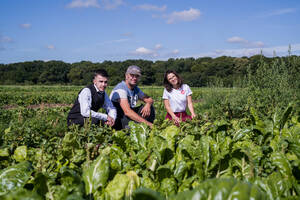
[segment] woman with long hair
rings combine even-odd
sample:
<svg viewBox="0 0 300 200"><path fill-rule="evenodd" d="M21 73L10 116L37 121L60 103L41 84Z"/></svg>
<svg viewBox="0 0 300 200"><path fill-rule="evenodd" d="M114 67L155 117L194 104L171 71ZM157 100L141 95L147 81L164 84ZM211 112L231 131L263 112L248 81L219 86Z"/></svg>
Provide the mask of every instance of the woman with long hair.
<svg viewBox="0 0 300 200"><path fill-rule="evenodd" d="M164 105L167 111L166 119L172 120L174 121L176 125L178 125L183 121L196 117L196 115L194 111L192 99L192 92L189 86L188 85L183 83L183 81L179 75L173 70L167 70L164 76L164 87L163 97ZM191 116L186 113L186 106L188 106Z"/></svg>

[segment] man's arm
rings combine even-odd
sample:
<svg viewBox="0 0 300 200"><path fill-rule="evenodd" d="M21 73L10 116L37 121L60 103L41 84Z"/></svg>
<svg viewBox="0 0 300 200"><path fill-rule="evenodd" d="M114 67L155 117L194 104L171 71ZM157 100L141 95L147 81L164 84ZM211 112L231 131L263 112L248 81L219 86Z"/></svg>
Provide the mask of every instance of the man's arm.
<svg viewBox="0 0 300 200"><path fill-rule="evenodd" d="M107 118L106 124L111 125L109 126L113 126L114 125L117 114L116 108L113 105L106 92L105 95L105 100L103 106L103 107L106 111L108 115Z"/></svg>
<svg viewBox="0 0 300 200"><path fill-rule="evenodd" d="M82 116L85 117L91 117L89 116L96 118L101 119L99 120L107 121L107 114L96 112L92 110L91 109L91 104L92 100L91 93L90 89L86 88L84 88L80 93L78 97L78 100L80 104L80 111Z"/></svg>
<svg viewBox="0 0 300 200"><path fill-rule="evenodd" d="M152 123L149 122L142 117L140 116L130 108L128 101L128 99L121 98L120 101L120 105L122 109L123 110L125 115L134 121L139 122L145 123L146 124L151 127L152 127Z"/></svg>
<svg viewBox="0 0 300 200"><path fill-rule="evenodd" d="M142 110L141 111L142 117L148 117L150 114L151 110L151 106L153 103L154 102L152 98L145 94L143 98L141 99L143 100L145 104Z"/></svg>

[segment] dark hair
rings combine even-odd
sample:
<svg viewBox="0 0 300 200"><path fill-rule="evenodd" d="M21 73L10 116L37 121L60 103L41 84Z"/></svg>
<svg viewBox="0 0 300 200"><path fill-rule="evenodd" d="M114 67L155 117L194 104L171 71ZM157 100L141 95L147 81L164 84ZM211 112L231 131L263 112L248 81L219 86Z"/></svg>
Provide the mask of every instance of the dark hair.
<svg viewBox="0 0 300 200"><path fill-rule="evenodd" d="M103 69L99 69L95 71L93 77L95 80L96 76L100 75L100 76L108 78L109 77L107 71Z"/></svg>
<svg viewBox="0 0 300 200"><path fill-rule="evenodd" d="M173 70L167 70L164 75L164 82L163 80L164 85L168 92L172 92L171 91L173 87L169 82L167 78L167 76L171 73L172 73L177 77L178 81L178 86L181 87L183 83L183 79Z"/></svg>

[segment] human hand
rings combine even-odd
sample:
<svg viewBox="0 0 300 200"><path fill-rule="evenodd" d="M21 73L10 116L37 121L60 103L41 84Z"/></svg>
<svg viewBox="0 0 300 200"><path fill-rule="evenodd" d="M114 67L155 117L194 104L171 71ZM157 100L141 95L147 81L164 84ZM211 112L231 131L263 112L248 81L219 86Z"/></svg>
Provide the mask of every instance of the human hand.
<svg viewBox="0 0 300 200"><path fill-rule="evenodd" d="M192 119L196 117L196 114L194 113L192 114L191 115Z"/></svg>
<svg viewBox="0 0 300 200"><path fill-rule="evenodd" d="M154 125L150 122L146 121L146 123L151 129L153 126Z"/></svg>
<svg viewBox="0 0 300 200"><path fill-rule="evenodd" d="M104 123L110 126L113 126L115 122L115 121L112 117L108 116L107 117L107 121Z"/></svg>
<svg viewBox="0 0 300 200"><path fill-rule="evenodd" d="M151 109L151 105L149 104L145 104L145 105L141 111L141 114L143 118L145 118L149 116L150 114Z"/></svg>
<svg viewBox="0 0 300 200"><path fill-rule="evenodd" d="M181 119L176 116L172 117L173 120L176 125L179 125L181 121Z"/></svg>

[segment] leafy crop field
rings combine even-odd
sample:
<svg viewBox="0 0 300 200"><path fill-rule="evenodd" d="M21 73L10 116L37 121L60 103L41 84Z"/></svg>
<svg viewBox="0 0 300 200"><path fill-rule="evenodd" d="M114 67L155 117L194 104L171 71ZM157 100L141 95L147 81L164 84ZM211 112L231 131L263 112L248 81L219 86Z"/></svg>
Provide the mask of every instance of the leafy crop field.
<svg viewBox="0 0 300 200"><path fill-rule="evenodd" d="M90 127L88 123L84 128L73 127L67 128L66 121L68 112L81 86L0 86L0 129L1 133L0 144L0 199L48 199L52 200L89 199L163 199L179 200L189 199L300 199L300 113L298 107L291 104L282 111L274 111L267 118L255 108L246 104L242 89L210 88L192 88L197 119L182 124L178 127L163 119L166 113L161 100L163 87L142 87L144 91L155 99L156 119L153 130L141 124L130 123L130 129L115 131L108 127Z"/></svg>

